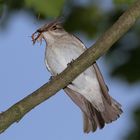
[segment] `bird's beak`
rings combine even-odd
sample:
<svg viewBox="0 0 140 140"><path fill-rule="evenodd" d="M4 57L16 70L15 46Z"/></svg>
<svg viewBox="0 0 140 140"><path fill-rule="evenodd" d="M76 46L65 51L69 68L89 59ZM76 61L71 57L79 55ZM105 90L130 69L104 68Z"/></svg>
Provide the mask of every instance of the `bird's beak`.
<svg viewBox="0 0 140 140"><path fill-rule="evenodd" d="M31 36L33 44L37 43L35 42L37 41L42 42L42 41L43 36L42 33L47 31L47 29L43 29L41 28L37 30L31 35L33 36Z"/></svg>
<svg viewBox="0 0 140 140"><path fill-rule="evenodd" d="M33 44L35 44L37 39L38 39L40 35L37 31L33 33L31 37L32 39ZM36 33L37 35L35 38Z"/></svg>

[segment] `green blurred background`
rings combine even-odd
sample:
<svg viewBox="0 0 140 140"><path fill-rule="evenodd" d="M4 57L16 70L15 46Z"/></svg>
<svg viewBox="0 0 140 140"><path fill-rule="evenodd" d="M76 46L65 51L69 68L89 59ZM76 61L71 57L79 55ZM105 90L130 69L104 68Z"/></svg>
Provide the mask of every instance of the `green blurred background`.
<svg viewBox="0 0 140 140"><path fill-rule="evenodd" d="M94 41L117 20L120 15L135 1L133 0L114 0L110 1L96 0L86 0L88 1L80 0L23 0L0 0L0 31L4 32L7 28L11 15L17 13L22 10L29 14L37 22L43 22L54 19L61 16L64 20L64 26L66 30L73 33L77 32L83 35L88 39ZM121 79L124 83L125 82L131 86L135 84L139 84L140 80L140 21L138 21L133 28L112 47L109 51L105 56L105 61L111 76L115 78ZM133 121L135 122L135 126L124 138L124 140L140 140L140 106L137 106L133 114Z"/></svg>

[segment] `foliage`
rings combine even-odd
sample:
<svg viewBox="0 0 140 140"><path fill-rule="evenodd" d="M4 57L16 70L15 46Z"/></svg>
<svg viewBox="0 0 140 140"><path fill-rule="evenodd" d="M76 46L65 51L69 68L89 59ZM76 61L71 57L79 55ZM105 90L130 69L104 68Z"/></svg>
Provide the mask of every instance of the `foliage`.
<svg viewBox="0 0 140 140"><path fill-rule="evenodd" d="M135 1L133 0L114 0L114 3L119 5L122 4L129 4L129 5L133 3Z"/></svg>
<svg viewBox="0 0 140 140"><path fill-rule="evenodd" d="M60 11L61 11L62 8L64 3L64 0L58 0L60 1L56 0L38 0L40 1L34 0L25 0L25 5L29 8L33 9L35 12L40 14L46 17L49 16L58 16Z"/></svg>

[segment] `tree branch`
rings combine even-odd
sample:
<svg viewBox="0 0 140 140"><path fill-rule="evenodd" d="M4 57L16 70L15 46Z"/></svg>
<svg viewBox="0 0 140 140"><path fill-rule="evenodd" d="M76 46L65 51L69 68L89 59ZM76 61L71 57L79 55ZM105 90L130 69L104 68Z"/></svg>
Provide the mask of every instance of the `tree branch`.
<svg viewBox="0 0 140 140"><path fill-rule="evenodd" d="M71 63L68 66L64 71L47 83L17 103L4 112L0 113L0 131L1 133L5 131L9 126L15 122L17 122L28 112L41 103L49 98L54 95L61 89L65 87L72 81L81 73L94 63L96 59L97 59L101 56L121 37L126 33L139 17L140 15L140 0L137 0L132 7L129 8L117 21L109 30L105 32L93 46L85 51L81 56Z"/></svg>

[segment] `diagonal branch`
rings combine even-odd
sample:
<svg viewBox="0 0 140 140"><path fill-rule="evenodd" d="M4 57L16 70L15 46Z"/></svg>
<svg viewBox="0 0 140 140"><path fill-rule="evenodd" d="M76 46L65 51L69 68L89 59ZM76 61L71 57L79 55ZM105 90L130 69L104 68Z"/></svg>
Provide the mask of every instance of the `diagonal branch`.
<svg viewBox="0 0 140 140"><path fill-rule="evenodd" d="M72 81L81 73L94 63L97 59L101 56L121 37L128 31L139 17L140 15L140 0L137 0L117 21L112 27L105 32L93 46L85 51L81 56L71 63L68 66L64 71L47 83L17 103L4 112L0 113L0 131L1 133L5 130L12 124L19 121L25 114L41 103L49 98L54 95L61 89L65 87Z"/></svg>

